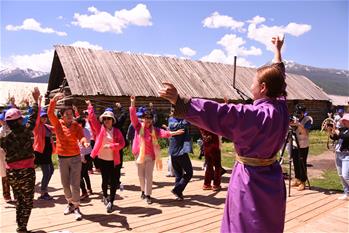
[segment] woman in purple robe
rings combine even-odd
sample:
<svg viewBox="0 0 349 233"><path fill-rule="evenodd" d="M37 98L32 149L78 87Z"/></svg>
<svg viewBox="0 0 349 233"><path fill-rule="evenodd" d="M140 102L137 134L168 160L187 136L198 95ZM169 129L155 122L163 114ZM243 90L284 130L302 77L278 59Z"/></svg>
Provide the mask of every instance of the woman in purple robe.
<svg viewBox="0 0 349 233"><path fill-rule="evenodd" d="M275 52L274 64L262 67L258 69L251 88L254 100L253 104L222 104L207 100L179 96L175 87L169 83L164 83L165 87L159 91L160 96L170 101L175 107L175 115L188 121L197 126L227 138L233 141L237 154L229 185L221 228L221 232L283 232L284 226L286 202L286 192L280 164L276 160L276 155L282 146L288 129L288 112L286 102L286 96L285 69L281 59L281 49L284 41L278 37L272 37Z"/></svg>

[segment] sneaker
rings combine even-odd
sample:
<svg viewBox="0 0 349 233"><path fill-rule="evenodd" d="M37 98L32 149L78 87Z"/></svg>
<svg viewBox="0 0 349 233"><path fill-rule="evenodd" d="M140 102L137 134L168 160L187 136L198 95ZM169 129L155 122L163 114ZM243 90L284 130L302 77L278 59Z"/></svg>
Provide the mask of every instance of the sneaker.
<svg viewBox="0 0 349 233"><path fill-rule="evenodd" d="M349 195L347 194L345 194L339 197L338 196L338 200L349 200Z"/></svg>
<svg viewBox="0 0 349 233"><path fill-rule="evenodd" d="M298 187L301 183L302 182L298 179L293 179L291 183L291 187Z"/></svg>
<svg viewBox="0 0 349 233"><path fill-rule="evenodd" d="M183 200L184 199L183 194L177 193L174 189L170 191L176 196L176 200Z"/></svg>
<svg viewBox="0 0 349 233"><path fill-rule="evenodd" d="M112 213L113 209L113 204L110 202L108 202L106 208L107 209L107 213Z"/></svg>
<svg viewBox="0 0 349 233"><path fill-rule="evenodd" d="M141 195L141 199L144 200L146 197L144 191L142 191Z"/></svg>
<svg viewBox="0 0 349 233"><path fill-rule="evenodd" d="M221 187L220 185L214 185L212 188L213 191L220 191Z"/></svg>
<svg viewBox="0 0 349 233"><path fill-rule="evenodd" d="M147 195L145 199L146 199L147 204L152 204L152 201L150 195Z"/></svg>
<svg viewBox="0 0 349 233"><path fill-rule="evenodd" d="M75 220L79 221L82 220L82 215L79 208L78 207L73 210L75 216Z"/></svg>
<svg viewBox="0 0 349 233"><path fill-rule="evenodd" d="M64 215L67 215L74 212L74 207L72 203L69 203L65 209L64 211Z"/></svg>
<svg viewBox="0 0 349 233"><path fill-rule="evenodd" d="M299 191L303 191L305 188L305 183L303 182L301 182L297 189Z"/></svg>
<svg viewBox="0 0 349 233"><path fill-rule="evenodd" d="M39 197L38 200L47 200L45 201L51 200L54 198L47 193L45 193Z"/></svg>
<svg viewBox="0 0 349 233"><path fill-rule="evenodd" d="M108 201L109 202L107 197L103 197L102 200L102 201L106 207L108 205Z"/></svg>
<svg viewBox="0 0 349 233"><path fill-rule="evenodd" d="M87 192L86 193L82 193L81 197L79 198L82 200L88 197L89 196Z"/></svg>
<svg viewBox="0 0 349 233"><path fill-rule="evenodd" d="M206 190L212 190L212 186L210 185L203 185L203 188L201 189Z"/></svg>

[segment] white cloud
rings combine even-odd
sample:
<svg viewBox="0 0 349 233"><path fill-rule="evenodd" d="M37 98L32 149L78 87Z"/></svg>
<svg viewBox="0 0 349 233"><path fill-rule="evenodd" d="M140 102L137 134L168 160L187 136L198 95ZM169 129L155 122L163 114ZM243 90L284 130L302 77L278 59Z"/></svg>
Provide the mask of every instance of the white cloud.
<svg viewBox="0 0 349 233"><path fill-rule="evenodd" d="M65 18L63 16L59 16L58 15L57 19L61 20Z"/></svg>
<svg viewBox="0 0 349 233"><path fill-rule="evenodd" d="M211 51L211 53L201 58L202 61L220 62L221 63L234 64L234 56L237 56L237 64L241 66L253 67L255 66L244 57L249 56L258 56L262 54L262 50L253 46L246 48L243 45L247 42L243 38L239 37L234 34L226 34L216 43L220 45L225 49L223 50L219 49L215 49Z"/></svg>
<svg viewBox="0 0 349 233"><path fill-rule="evenodd" d="M32 18L28 18L23 21L22 25L19 26L9 25L6 26L6 30L10 31L14 31L27 30L36 31L42 33L54 33L60 36L67 36L67 33L65 32L56 31L53 29L48 27L44 28L41 25L41 23Z"/></svg>
<svg viewBox="0 0 349 233"><path fill-rule="evenodd" d="M89 42L85 41L77 41L69 45L73 46L87 48L98 50L102 50L103 48L102 46L90 44Z"/></svg>
<svg viewBox="0 0 349 233"><path fill-rule="evenodd" d="M33 70L38 71L50 72L53 59L54 51L54 49L47 49L40 53L29 54L25 55L13 55L11 56L7 59L2 59L2 61L0 65L1 69L6 68L17 68L17 67L22 69L29 68ZM101 46L97 45L90 44L89 42L85 41L77 41L69 45L79 47L90 48L99 50L103 49Z"/></svg>
<svg viewBox="0 0 349 233"><path fill-rule="evenodd" d="M204 27L211 28L220 28L222 27L229 28L232 30L242 30L244 25L244 22L237 21L232 18L232 17L224 15L220 15L219 12L213 12L212 15L206 18L202 21Z"/></svg>
<svg viewBox="0 0 349 233"><path fill-rule="evenodd" d="M53 48L52 50L44 50L43 52L35 54L25 55L13 55L11 56L4 62L6 67L15 68L23 68L21 69L29 68L36 71L40 71L49 72L51 68L54 52Z"/></svg>
<svg viewBox="0 0 349 233"><path fill-rule="evenodd" d="M180 52L185 56L188 57L192 57L192 56L196 55L196 51L188 47L182 47L184 48L180 48Z"/></svg>
<svg viewBox="0 0 349 233"><path fill-rule="evenodd" d="M109 13L104 11L100 11L95 7L89 7L87 11L91 13L90 15L84 14L74 13L74 20L76 20L71 23L74 25L83 28L91 29L98 32L111 32L119 34L122 33L124 29L131 25L140 26L152 26L151 15L145 4L139 4L130 10L123 9L119 11L115 11L113 15Z"/></svg>
<svg viewBox="0 0 349 233"><path fill-rule="evenodd" d="M257 56L262 54L262 50L253 46L247 49L243 45L247 42L240 37L239 37L234 34L226 34L216 43L223 46L229 55L245 56L249 56L254 55L252 56Z"/></svg>
<svg viewBox="0 0 349 233"><path fill-rule="evenodd" d="M246 21L249 23L254 24L259 24L265 22L266 20L265 18L258 15L256 16L250 20Z"/></svg>
<svg viewBox="0 0 349 233"><path fill-rule="evenodd" d="M223 50L219 49L214 49L209 55L205 56L200 59L202 61L215 62L229 64L234 64L234 55L227 55ZM242 57L238 57L237 60L237 65L241 66L250 67L255 67L253 64L244 58Z"/></svg>
<svg viewBox="0 0 349 233"><path fill-rule="evenodd" d="M298 24L292 22L285 26L267 26L263 24L259 25L255 23L250 23L248 27L248 32L247 34L248 38L255 40L265 45L268 50L272 51L272 45L270 41L273 36L283 34L287 34L298 37L299 36L311 30L311 25L305 24Z"/></svg>

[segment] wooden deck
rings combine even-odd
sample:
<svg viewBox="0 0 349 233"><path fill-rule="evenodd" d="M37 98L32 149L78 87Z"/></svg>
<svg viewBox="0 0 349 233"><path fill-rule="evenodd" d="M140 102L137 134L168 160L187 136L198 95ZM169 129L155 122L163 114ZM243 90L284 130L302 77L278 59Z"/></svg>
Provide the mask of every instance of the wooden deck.
<svg viewBox="0 0 349 233"><path fill-rule="evenodd" d="M54 196L54 201L34 201L34 207L28 225L28 229L38 232L53 232L57 231L72 232L123 232L127 231L146 232L219 232L229 178L229 174L224 175L222 184L223 190L219 192L205 191L201 190L204 173L201 169L201 162L192 160L194 168L194 177L187 187L184 201L176 201L170 191L175 179L165 177L166 171L154 171L153 204L149 205L140 199L140 194L137 175L134 162L127 162L124 166L122 180L125 190L117 193L116 207L113 213L107 214L104 206L101 201L101 176L96 174L90 175L94 194L81 203L81 210L84 216L82 221L76 222L73 215L64 216L63 211L66 205L60 182L59 171L56 169L50 184L50 194ZM288 199L285 232L349 232L349 202L337 200L338 194L328 194L314 190L299 192L292 190L292 196ZM16 227L15 218L15 209L13 205L4 203L2 196L0 202L1 210L0 221L1 225L0 232L14 232ZM37 171L37 184L41 179L41 172ZM35 199L40 195L36 192Z"/></svg>

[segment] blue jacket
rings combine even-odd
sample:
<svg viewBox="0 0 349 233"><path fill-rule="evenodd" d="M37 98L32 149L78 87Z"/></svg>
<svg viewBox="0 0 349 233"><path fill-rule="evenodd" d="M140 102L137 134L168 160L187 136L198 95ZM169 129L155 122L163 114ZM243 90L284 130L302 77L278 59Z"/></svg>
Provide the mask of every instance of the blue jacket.
<svg viewBox="0 0 349 233"><path fill-rule="evenodd" d="M186 121L185 120L172 117L170 117L168 121L168 129L171 131L175 131L180 129L184 129L185 133L180 135L174 136L169 139L169 154L172 156L180 156L188 153L192 153L192 145L191 138L189 132L189 126L190 124Z"/></svg>

